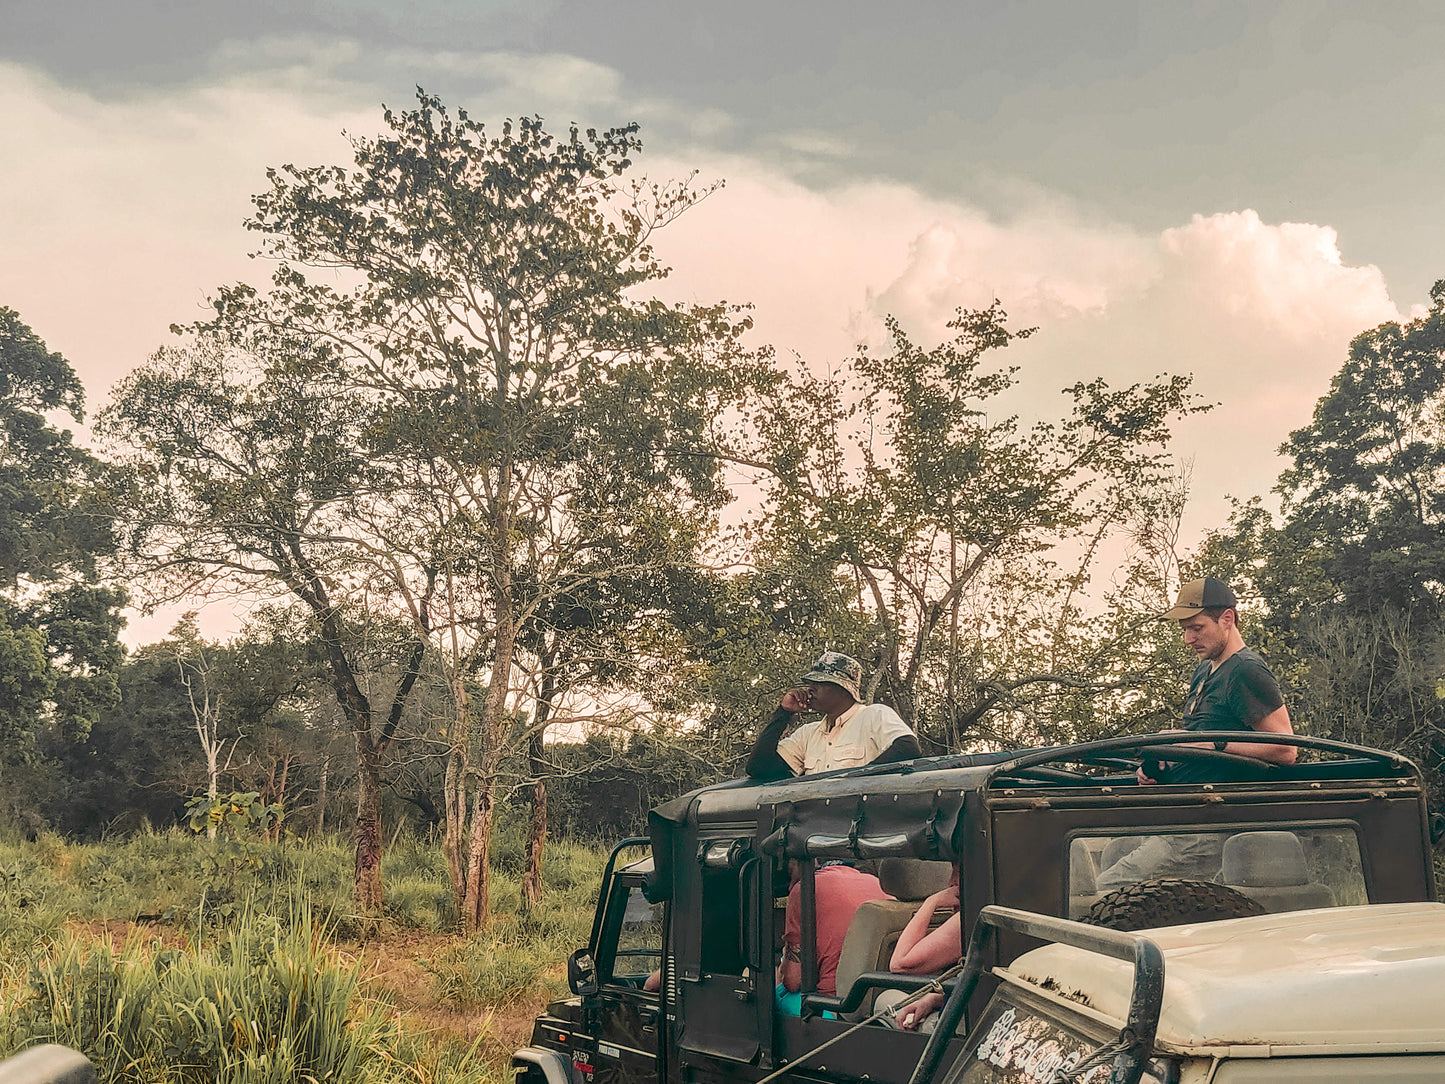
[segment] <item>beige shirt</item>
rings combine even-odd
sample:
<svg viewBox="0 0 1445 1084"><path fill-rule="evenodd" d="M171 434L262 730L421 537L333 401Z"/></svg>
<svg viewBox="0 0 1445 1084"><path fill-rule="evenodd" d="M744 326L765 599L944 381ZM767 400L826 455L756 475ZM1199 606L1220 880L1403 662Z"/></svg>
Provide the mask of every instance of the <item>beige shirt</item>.
<svg viewBox="0 0 1445 1084"><path fill-rule="evenodd" d="M826 718L799 727L778 742L777 751L795 774L800 775L858 766L872 761L901 737L911 737L913 733L892 708L879 704L856 704L841 716L833 728L828 731Z"/></svg>

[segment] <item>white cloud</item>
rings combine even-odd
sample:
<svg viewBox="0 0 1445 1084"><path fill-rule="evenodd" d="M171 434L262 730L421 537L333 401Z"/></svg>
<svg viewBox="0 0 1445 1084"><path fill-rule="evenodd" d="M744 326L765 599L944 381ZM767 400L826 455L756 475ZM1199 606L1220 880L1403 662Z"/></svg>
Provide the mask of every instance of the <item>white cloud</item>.
<svg viewBox="0 0 1445 1084"><path fill-rule="evenodd" d="M673 285L687 283L697 295L750 299L758 304L758 335L822 368L847 356L858 340L878 341L883 314L892 313L921 341L938 341L957 307L980 308L999 298L1015 327L1038 326L1039 332L998 359L1023 366L1021 391L1008 404L1026 415L1056 416L1065 409L1061 388L1100 375L1119 387L1164 373L1190 373L1201 396L1221 406L1178 427L1175 452L1193 465L1194 498L1186 526L1192 537L1225 515L1224 497L1267 494L1283 465L1275 450L1293 429L1307 423L1355 335L1383 321L1401 319L1378 268L1345 266L1332 227L1298 223L1266 224L1251 210L1200 217L1156 235L1088 220L1060 203L1037 202L1033 210L1001 223L966 205L931 199L903 186L859 185L817 194L743 159L714 163L706 172L727 175L727 189L671 228L658 247L681 270Z"/></svg>

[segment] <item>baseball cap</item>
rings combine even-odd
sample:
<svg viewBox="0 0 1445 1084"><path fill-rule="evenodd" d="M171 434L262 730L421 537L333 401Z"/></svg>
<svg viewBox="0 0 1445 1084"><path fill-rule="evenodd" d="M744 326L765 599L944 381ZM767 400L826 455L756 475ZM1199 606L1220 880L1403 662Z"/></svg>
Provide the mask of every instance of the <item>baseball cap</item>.
<svg viewBox="0 0 1445 1084"><path fill-rule="evenodd" d="M802 678L802 682L822 682L837 685L849 692L855 701L862 701L859 689L862 677L862 667L858 661L839 652L829 651L822 654Z"/></svg>
<svg viewBox="0 0 1445 1084"><path fill-rule="evenodd" d="M1184 620L1195 616L1209 608L1237 608L1237 600L1229 586L1216 577L1209 576L1183 584L1173 608L1160 616L1160 620Z"/></svg>

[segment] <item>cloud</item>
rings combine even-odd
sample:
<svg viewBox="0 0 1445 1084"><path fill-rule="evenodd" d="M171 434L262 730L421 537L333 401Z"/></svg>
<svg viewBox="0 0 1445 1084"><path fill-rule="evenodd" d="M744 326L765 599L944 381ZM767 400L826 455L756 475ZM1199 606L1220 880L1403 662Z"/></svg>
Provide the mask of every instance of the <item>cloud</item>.
<svg viewBox="0 0 1445 1084"><path fill-rule="evenodd" d="M980 308L1000 299L1014 327L1037 326L1039 332L998 359L1022 367L1020 388L1006 403L1026 417L1056 417L1068 408L1060 389L1099 375L1119 387L1167 373L1189 374L1200 396L1219 407L1177 427L1175 453L1193 466L1193 499L1185 530L1194 537L1226 515L1225 496L1267 495L1284 464L1275 451L1291 431L1307 423L1355 335L1384 321L1402 319L1377 268L1345 265L1335 230L1325 224L1265 223L1254 210L1192 216L1187 223L1153 234L1092 218L1062 202L1043 200L1003 222L965 204L928 198L905 186L870 184L813 192L744 158L712 161L704 173L727 175L728 187L668 230L658 249L680 269L670 288L686 283L694 294L754 300L760 338L797 353L817 370L837 364L861 341L879 344L883 315L894 314L921 343L941 341L957 307Z"/></svg>

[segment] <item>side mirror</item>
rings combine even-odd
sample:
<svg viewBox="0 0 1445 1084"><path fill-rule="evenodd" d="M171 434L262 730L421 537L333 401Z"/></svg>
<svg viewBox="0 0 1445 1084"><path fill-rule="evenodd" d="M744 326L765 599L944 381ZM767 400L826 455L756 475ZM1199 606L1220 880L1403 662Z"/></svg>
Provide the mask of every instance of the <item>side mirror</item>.
<svg viewBox="0 0 1445 1084"><path fill-rule="evenodd" d="M575 950L569 957L567 964L568 984L573 993L579 996L587 996L598 993L599 987L595 961L588 948Z"/></svg>
<svg viewBox="0 0 1445 1084"><path fill-rule="evenodd" d="M1440 844L1445 838L1445 814L1439 813L1433 813L1429 819L1429 833L1432 844Z"/></svg>

